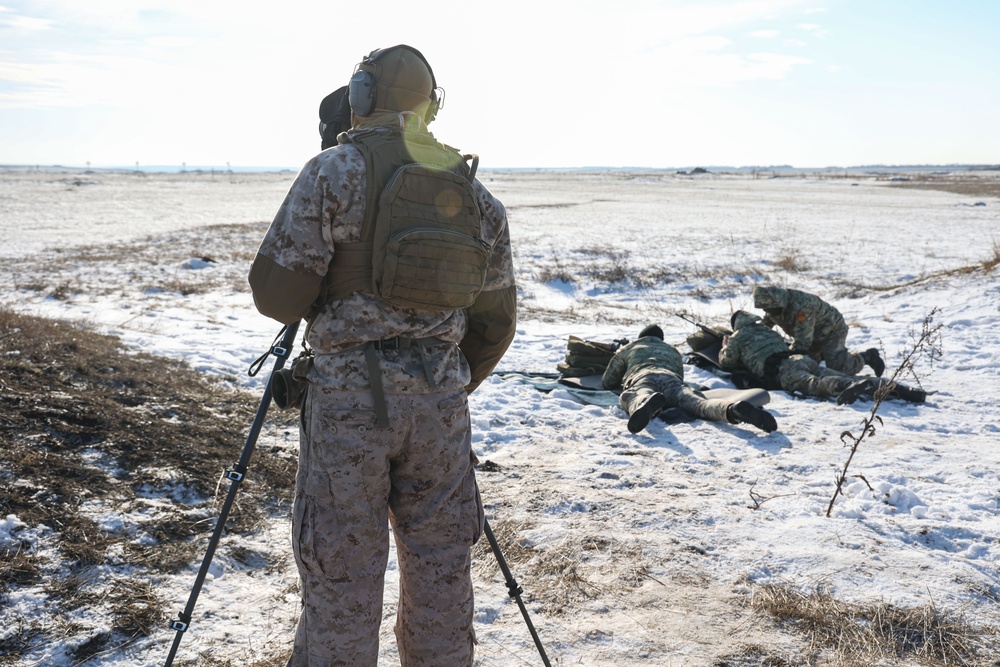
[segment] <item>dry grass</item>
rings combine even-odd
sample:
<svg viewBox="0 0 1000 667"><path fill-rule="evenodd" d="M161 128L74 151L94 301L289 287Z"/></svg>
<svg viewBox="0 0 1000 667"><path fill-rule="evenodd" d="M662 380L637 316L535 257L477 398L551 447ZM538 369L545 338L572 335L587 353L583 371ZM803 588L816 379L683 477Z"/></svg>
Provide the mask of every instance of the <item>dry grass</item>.
<svg viewBox="0 0 1000 667"><path fill-rule="evenodd" d="M855 281L840 281L840 285L847 289L841 291L841 296L856 296L866 291L877 292L888 292L903 288L926 284L942 278L974 275L979 273L990 274L1000 266L1000 241L993 241L989 255L979 262L950 269L945 269L927 274L904 282L885 285L868 284Z"/></svg>
<svg viewBox="0 0 1000 667"><path fill-rule="evenodd" d="M789 659L776 655L769 649L755 644L751 644L742 647L739 651L725 656L715 661L712 667L797 667L807 665L802 660L793 658Z"/></svg>
<svg viewBox="0 0 1000 667"><path fill-rule="evenodd" d="M808 264L802 260L801 256L796 252L785 252L778 257L773 263L775 267L789 273L801 273L807 271L809 268Z"/></svg>
<svg viewBox="0 0 1000 667"><path fill-rule="evenodd" d="M210 653L201 653L196 660L176 660L174 664L178 667L285 667L290 656L290 652L274 656L259 657L256 651L246 651L244 655L232 655L220 656Z"/></svg>
<svg viewBox="0 0 1000 667"><path fill-rule="evenodd" d="M987 652L997 638L954 618L949 617L930 605L912 609L904 609L884 602L857 604L840 601L820 586L806 592L785 584L772 584L756 588L749 602L753 608L766 613L806 636L811 651L832 653L833 658L823 663L846 667L867 667L903 664L926 667L984 667L998 664Z"/></svg>
<svg viewBox="0 0 1000 667"><path fill-rule="evenodd" d="M43 539L20 539L0 552L0 603L18 588L33 587L44 593L50 621L32 622L7 614L5 621L11 629L0 643L0 664L12 664L38 644L55 640L58 632L79 642L74 655L80 662L119 648L161 626L167 606L149 583L157 574L175 572L187 566L203 552L202 538L212 531L217 514L212 502L220 474L237 459L257 406L242 393L211 381L182 363L126 351L116 338L99 335L72 324L0 311L0 516L14 515L29 527L44 525L52 529ZM253 531L289 493L294 481L294 453L259 451L226 529L234 533ZM89 616L110 616L110 629L95 633L84 626L59 627L55 621L75 609L86 609ZM99 525L88 513L102 507L114 507L135 523L119 529ZM128 575L121 574L121 563L128 565Z"/></svg>
<svg viewBox="0 0 1000 667"><path fill-rule="evenodd" d="M52 250L19 258L5 260L14 279L14 289L41 293L50 298L67 301L79 294L120 296L126 298L125 293L198 295L227 284L238 290L246 290L246 270L258 245L262 230L257 224L238 224L189 229L153 238L140 239L108 246L83 246ZM191 258L204 261L204 269L185 268ZM44 279L38 279L37 265L44 263L46 270ZM93 271L81 275L77 268L82 265L94 267ZM122 257L128 257L128 264L123 264ZM116 279L108 280L107 275L114 275Z"/></svg>
<svg viewBox="0 0 1000 667"><path fill-rule="evenodd" d="M895 180L891 183L891 187L907 189L926 189L942 191L974 197L1000 197L1000 178L995 171L990 172L984 171L980 173L972 172L966 172L955 174L918 174L908 177L904 180Z"/></svg>
<svg viewBox="0 0 1000 667"><path fill-rule="evenodd" d="M618 598L641 585L647 577L649 569L645 555L640 545L606 536L588 535L572 535L558 545L544 549L537 549L525 544L518 535L531 528L528 524L499 520L491 527L512 574L524 590L523 600L532 600L535 606L544 613L554 616L560 616L569 613L581 602L605 597ZM473 574L484 581L499 576L500 569L485 537L477 545L473 554Z"/></svg>

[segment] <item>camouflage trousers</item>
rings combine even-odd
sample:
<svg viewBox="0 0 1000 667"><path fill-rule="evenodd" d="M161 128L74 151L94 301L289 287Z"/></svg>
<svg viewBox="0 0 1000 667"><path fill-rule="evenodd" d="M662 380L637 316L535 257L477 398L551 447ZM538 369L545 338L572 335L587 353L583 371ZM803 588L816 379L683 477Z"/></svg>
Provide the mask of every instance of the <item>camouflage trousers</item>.
<svg viewBox="0 0 1000 667"><path fill-rule="evenodd" d="M862 377L847 374L821 365L808 355L795 354L782 361L778 371L778 379L782 389L788 392L795 392L807 396L825 398L836 396L854 382L863 379L872 381L876 387L886 383L885 379L866 376Z"/></svg>
<svg viewBox="0 0 1000 667"><path fill-rule="evenodd" d="M464 388L427 393L385 394L391 425L377 429L371 392L338 390L312 381L302 413L300 455L293 512L293 548L301 580L303 604L289 667L375 666L378 661L384 582L389 550L389 523L396 543L400 585L395 633L402 667L472 665L474 638L470 553L483 528L484 514L475 478L467 395Z"/></svg>
<svg viewBox="0 0 1000 667"><path fill-rule="evenodd" d="M733 402L716 399L707 399L704 395L688 386L674 374L660 370L642 370L626 379L626 386L620 394L620 405L630 415L653 393L662 393L667 401L667 407L679 408L701 419L712 421L727 421L726 410Z"/></svg>
<svg viewBox="0 0 1000 667"><path fill-rule="evenodd" d="M817 362L825 361L827 367L848 375L855 375L867 364L860 354L849 350L846 346L846 341L848 330L845 325L842 329L838 329L820 342L814 343L808 354Z"/></svg>

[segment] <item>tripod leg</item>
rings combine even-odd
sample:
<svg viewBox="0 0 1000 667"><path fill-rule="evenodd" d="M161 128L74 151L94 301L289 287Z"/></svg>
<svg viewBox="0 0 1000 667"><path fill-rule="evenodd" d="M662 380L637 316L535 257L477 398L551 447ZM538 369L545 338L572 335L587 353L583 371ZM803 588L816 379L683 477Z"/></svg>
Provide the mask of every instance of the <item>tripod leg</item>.
<svg viewBox="0 0 1000 667"><path fill-rule="evenodd" d="M237 493L246 473L257 440L272 399L272 381L276 372L282 368L293 346L298 327L297 322L285 327L279 335L281 342L273 346L269 353L277 357L239 460L226 474L231 483L200 568L184 611L180 612L178 620L172 622L169 627L176 632L172 645L165 663L165 667L171 666L184 632L188 629L195 605L205 580Z"/></svg>
<svg viewBox="0 0 1000 667"><path fill-rule="evenodd" d="M524 619L545 667L551 667L548 659L539 637L534 627L527 610L521 598L523 590L514 579L488 521L484 520L484 531L504 576L509 596L515 600Z"/></svg>

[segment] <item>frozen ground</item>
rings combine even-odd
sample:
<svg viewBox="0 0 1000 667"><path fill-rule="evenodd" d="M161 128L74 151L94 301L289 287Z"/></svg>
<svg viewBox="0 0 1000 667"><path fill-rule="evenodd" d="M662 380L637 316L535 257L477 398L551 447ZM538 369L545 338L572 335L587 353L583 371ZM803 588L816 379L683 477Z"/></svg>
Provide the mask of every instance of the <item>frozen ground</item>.
<svg viewBox="0 0 1000 667"><path fill-rule="evenodd" d="M825 512L848 452L839 434L857 429L869 408L770 395L780 430L768 435L742 427L701 422L669 426L657 422L638 435L628 434L621 409L581 404L559 388L546 394L525 383L495 375L471 397L475 449L486 466L478 477L492 526L508 540L508 557L553 665L757 665L764 656L802 665L802 639L743 604L767 583L823 590L848 603L884 602L906 608L929 605L983 627L1000 627L1000 432L995 397L1000 394L1000 280L994 266L1000 250L1000 199L899 186L888 178L862 174L777 178L714 174L484 171L480 176L508 206L520 291L521 315L516 339L497 371L554 372L569 335L602 340L633 337L644 324L657 321L680 350L693 327L674 314L682 311L710 324L725 324L734 308L749 308L752 284L769 283L813 291L837 305L852 326L849 345L882 348L891 369L933 309L941 328L942 358L917 365L924 387L935 392L924 406L887 402L879 411L884 423L853 459L853 479L827 519ZM244 370L269 344L280 327L255 313L244 280L249 261L293 174L8 173L0 173L1 302L28 312L83 321L139 349L185 359L197 368L246 388L248 401L257 401L263 377L249 379ZM223 545L175 664L209 655L220 664L258 664L288 649L296 604L286 517L277 517L253 545L280 564L264 573L237 564ZM476 566L479 665L539 665L540 660L489 552L480 551ZM162 664L173 633L165 630L91 664L152 666ZM21 591L5 600L2 626L48 613L41 591ZM23 665L71 665L66 654L80 636L47 643ZM190 572L158 582L179 611L186 601L197 562ZM384 665L393 664L394 579L390 571L383 636ZM0 545L43 533L12 516L0 519ZM725 381L688 365L688 380L719 388ZM294 448L296 435L277 428L265 437Z"/></svg>

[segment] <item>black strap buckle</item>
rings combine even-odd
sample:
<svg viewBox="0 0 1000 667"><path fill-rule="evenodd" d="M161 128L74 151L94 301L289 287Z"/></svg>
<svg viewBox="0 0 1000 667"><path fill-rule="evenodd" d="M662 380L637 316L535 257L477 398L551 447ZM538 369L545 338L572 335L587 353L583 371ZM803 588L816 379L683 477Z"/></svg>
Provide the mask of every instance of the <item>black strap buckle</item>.
<svg viewBox="0 0 1000 667"><path fill-rule="evenodd" d="M371 343L376 350L384 351L385 350L397 350L401 348L401 339L398 337L394 337L389 339L374 341Z"/></svg>

